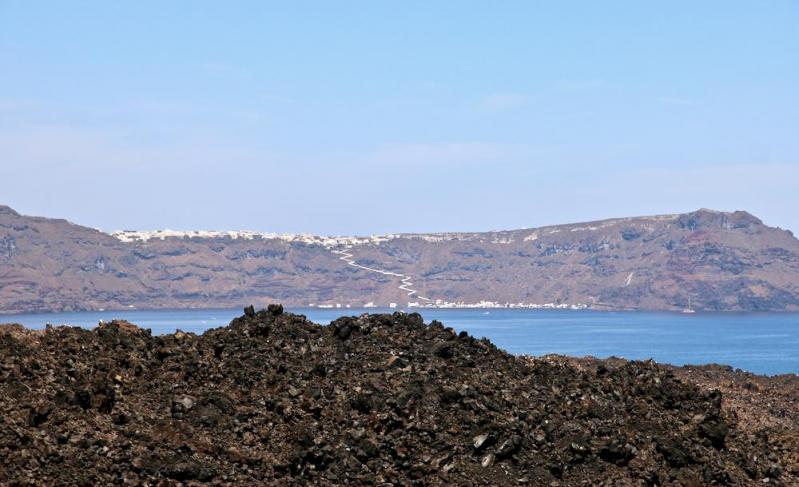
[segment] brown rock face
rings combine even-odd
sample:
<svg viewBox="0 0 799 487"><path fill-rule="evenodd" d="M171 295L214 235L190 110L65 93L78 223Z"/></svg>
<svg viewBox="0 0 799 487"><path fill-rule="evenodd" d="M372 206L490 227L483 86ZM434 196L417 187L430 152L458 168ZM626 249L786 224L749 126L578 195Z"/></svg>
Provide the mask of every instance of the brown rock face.
<svg viewBox="0 0 799 487"><path fill-rule="evenodd" d="M737 417L751 408L744 400L728 410L726 396L707 387L707 381L726 383L735 375L720 370L701 377L703 387L679 379L674 370L646 362L573 360L560 357L513 357L490 344L435 323L425 325L418 314L368 315L340 318L325 328L275 307L237 317L229 326L197 335L181 333L156 337L127 323L112 322L92 330L62 327L34 333L17 327L0 327L0 485L513 485L558 486L597 485L797 485L799 476L797 424L739 424ZM768 395L762 402L776 400L795 416L798 408L786 397ZM751 376L746 381L759 381L762 393L767 394L766 380Z"/></svg>
<svg viewBox="0 0 799 487"><path fill-rule="evenodd" d="M421 302L419 296L451 302L475 303L483 300L506 303L586 305L604 309L682 309L689 304L700 310L799 310L799 241L790 232L767 226L747 212L724 213L706 210L680 215L628 218L523 230L479 233L400 235L382 239L363 239L353 245L316 239L174 237L126 242L101 232L60 220L22 216L7 207L0 207L0 312L67 310L136 307L142 308L236 306L254 302L262 306L277 300L291 306L340 303L353 305ZM401 287L406 276L417 293L409 296ZM342 260L341 250L347 250L355 267Z"/></svg>

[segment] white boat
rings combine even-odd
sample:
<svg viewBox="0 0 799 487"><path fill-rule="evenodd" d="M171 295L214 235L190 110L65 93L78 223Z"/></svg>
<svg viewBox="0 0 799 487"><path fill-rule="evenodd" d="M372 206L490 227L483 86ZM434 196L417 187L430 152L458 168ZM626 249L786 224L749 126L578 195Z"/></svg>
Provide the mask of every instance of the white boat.
<svg viewBox="0 0 799 487"><path fill-rule="evenodd" d="M691 299L689 296L688 307L683 309L682 312L682 313L687 314L691 314L695 313L695 311L692 307L691 303Z"/></svg>

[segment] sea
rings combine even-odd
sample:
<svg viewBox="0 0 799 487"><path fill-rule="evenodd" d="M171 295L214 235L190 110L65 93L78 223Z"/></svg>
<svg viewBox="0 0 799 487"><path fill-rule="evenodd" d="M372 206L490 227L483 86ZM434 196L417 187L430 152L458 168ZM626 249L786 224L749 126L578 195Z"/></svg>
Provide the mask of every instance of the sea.
<svg viewBox="0 0 799 487"><path fill-rule="evenodd" d="M419 312L426 321L438 320L458 331L465 330L472 336L485 337L510 353L534 355L559 354L574 356L615 357L630 359L652 359L657 362L677 365L717 363L764 375L799 374L799 313L718 313L618 312L583 310L500 309L412 309L405 312ZM179 310L138 310L0 315L0 323L19 323L38 330L49 324L94 327L102 320L125 319L157 334L171 333L178 330L200 334L206 330L227 325L231 319L242 314L241 309L183 309ZM366 312L393 312L397 309L353 309L287 308L292 312L305 315L314 322L325 324L342 315L356 316Z"/></svg>

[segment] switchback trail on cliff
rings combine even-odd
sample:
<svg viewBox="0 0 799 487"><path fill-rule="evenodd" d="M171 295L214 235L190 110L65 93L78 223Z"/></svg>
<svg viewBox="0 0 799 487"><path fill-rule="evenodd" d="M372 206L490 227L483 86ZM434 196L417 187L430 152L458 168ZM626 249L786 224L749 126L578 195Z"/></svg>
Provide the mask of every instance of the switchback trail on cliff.
<svg viewBox="0 0 799 487"><path fill-rule="evenodd" d="M351 266L371 272L377 273L394 277L399 277L401 284L397 287L402 291L406 292L408 297L414 296L422 301L432 302L432 299L419 295L418 291L412 288L413 283L411 277L407 275L391 271L366 266L356 263L352 254L346 249L341 250L332 250L331 252L341 257L338 258Z"/></svg>

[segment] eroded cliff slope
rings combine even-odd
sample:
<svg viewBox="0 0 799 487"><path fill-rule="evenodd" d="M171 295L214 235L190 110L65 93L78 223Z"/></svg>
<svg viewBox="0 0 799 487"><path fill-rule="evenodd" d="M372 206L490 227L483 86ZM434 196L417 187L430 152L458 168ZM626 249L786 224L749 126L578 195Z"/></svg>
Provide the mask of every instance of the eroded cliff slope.
<svg viewBox="0 0 799 487"><path fill-rule="evenodd" d="M406 234L366 238L332 238L241 233L123 232L115 236L60 220L19 215L8 207L0 207L0 312L138 307L143 308L233 306L280 301L293 306L316 305L408 304L497 302L548 305L582 305L606 309L682 309L690 300L694 308L708 310L799 310L799 241L790 232L768 226L746 212L727 213L704 210L686 214L630 218L522 230L478 233Z"/></svg>

